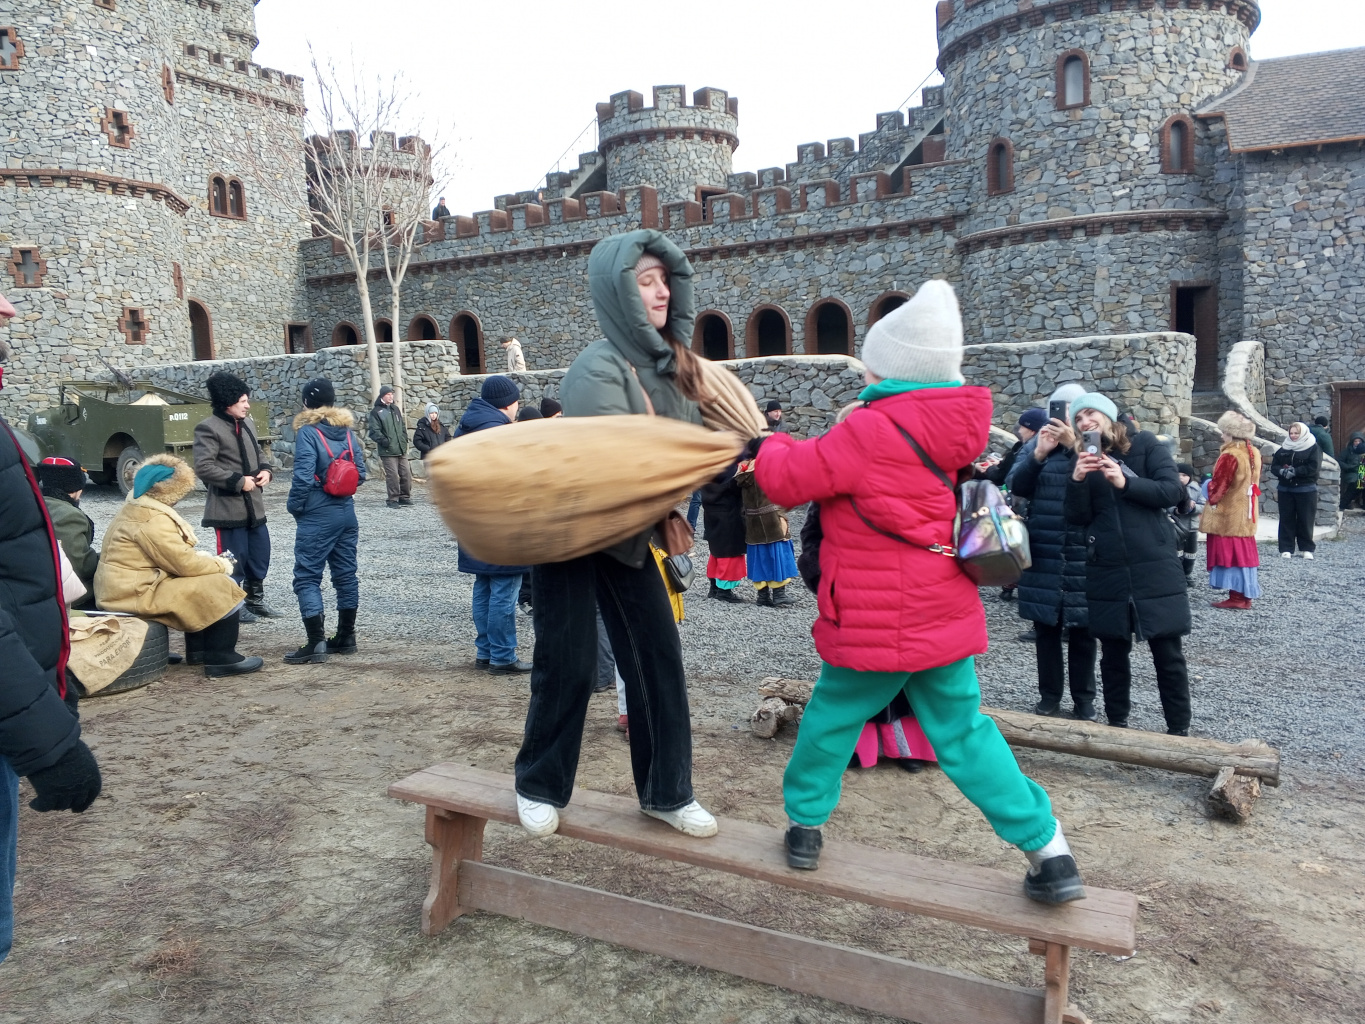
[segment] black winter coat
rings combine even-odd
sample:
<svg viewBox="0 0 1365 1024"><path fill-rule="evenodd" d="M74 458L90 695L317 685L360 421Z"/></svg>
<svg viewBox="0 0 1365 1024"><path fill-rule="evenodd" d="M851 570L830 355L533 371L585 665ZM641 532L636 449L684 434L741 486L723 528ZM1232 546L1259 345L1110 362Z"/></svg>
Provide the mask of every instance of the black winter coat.
<svg viewBox="0 0 1365 1024"><path fill-rule="evenodd" d="M1322 448L1316 444L1304 451L1291 451L1282 447L1274 453L1271 463L1271 473L1279 487L1299 488L1317 485L1323 454ZM1286 468L1292 468L1293 472L1287 479L1282 471Z"/></svg>
<svg viewBox="0 0 1365 1024"><path fill-rule="evenodd" d="M1018 586L1018 610L1021 618L1050 625L1088 627L1088 608L1086 596L1086 535L1082 526L1067 523L1065 512L1067 486L1075 464L1075 453L1070 449L1057 445L1041 464L1031 454L1020 464L1014 475L1014 494L1030 500L1028 525L1032 566L1023 573Z"/></svg>
<svg viewBox="0 0 1365 1024"><path fill-rule="evenodd" d="M420 454L424 458L436 447L452 439L452 435L448 427L443 424L439 424L439 430L433 428L428 417L423 417L414 429L413 444Z"/></svg>
<svg viewBox="0 0 1365 1024"><path fill-rule="evenodd" d="M732 466L724 474L700 488L705 529L705 537L711 554L719 558L730 558L744 556L747 552L746 533L741 490L735 483L736 467Z"/></svg>
<svg viewBox="0 0 1365 1024"><path fill-rule="evenodd" d="M64 670L69 647L65 613L58 595L56 542L38 485L7 423L0 418L0 666L0 755L6 758L17 775L26 776L53 765L77 743L80 733L78 720L62 699L66 689Z"/></svg>
<svg viewBox="0 0 1365 1024"><path fill-rule="evenodd" d="M999 487L1004 486L1006 478L1014 465L1025 442L1018 441L1008 450L999 462L984 471L978 471L975 478L988 480Z"/></svg>
<svg viewBox="0 0 1365 1024"><path fill-rule="evenodd" d="M1147 430L1134 434L1128 453L1111 455L1131 472L1122 491L1114 487L1097 471L1080 481L1068 480L1066 496L1066 521L1084 526L1087 545L1086 589L1090 632L1099 637L1148 639L1189 634L1192 625L1186 582L1175 546L1173 526L1165 510L1178 504L1186 494L1169 449Z"/></svg>

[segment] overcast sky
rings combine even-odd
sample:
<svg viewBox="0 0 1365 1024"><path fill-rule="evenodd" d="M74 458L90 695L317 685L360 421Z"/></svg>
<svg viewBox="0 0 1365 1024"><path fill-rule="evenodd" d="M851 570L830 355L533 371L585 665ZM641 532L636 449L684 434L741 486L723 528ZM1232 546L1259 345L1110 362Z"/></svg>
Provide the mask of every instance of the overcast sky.
<svg viewBox="0 0 1365 1024"><path fill-rule="evenodd" d="M256 62L312 79L308 48L345 66L354 62L372 77L401 72L412 90L413 124L392 126L400 133L440 134L457 154L443 193L455 214L489 209L494 195L538 187L549 169L577 167L577 153L592 149L596 102L630 88L650 97L654 84L720 87L739 99L739 137L733 169L753 171L794 161L797 144L871 132L877 112L905 108L927 76L935 83L934 0L863 0L860 4L647 4L609 9L537 0L497 3L483 0L258 0ZM1365 5L1356 0L1261 0L1264 21L1251 42L1253 59L1365 45Z"/></svg>

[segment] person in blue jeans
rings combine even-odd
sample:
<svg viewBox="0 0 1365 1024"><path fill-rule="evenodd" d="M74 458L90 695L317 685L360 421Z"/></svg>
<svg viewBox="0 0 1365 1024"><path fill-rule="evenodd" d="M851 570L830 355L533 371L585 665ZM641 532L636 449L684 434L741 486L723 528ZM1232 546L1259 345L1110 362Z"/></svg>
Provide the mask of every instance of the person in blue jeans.
<svg viewBox="0 0 1365 1024"><path fill-rule="evenodd" d="M287 664L324 663L330 654L352 654L356 652L355 624L359 601L357 566L358 528L353 497L328 494L324 487L328 469L336 458L353 457L361 485L366 479L364 452L360 441L353 430L354 418L351 411L335 407L335 392L331 381L319 377L304 386L302 396L305 409L293 420L296 432L293 473L286 508L296 519L294 586L307 636L304 645L284 657ZM338 631L332 638L327 638L321 586L324 567L329 567L338 607Z"/></svg>
<svg viewBox="0 0 1365 1024"><path fill-rule="evenodd" d="M476 628L476 665L495 674L521 674L530 672L533 666L519 659L517 649L516 610L524 576L530 572L530 567L521 565L509 566L492 564L476 558L460 544L458 556L458 571L475 576L473 591L473 616ZM455 438L483 430L506 426L518 420L520 389L508 376L492 375L483 384L481 392L466 409L454 434Z"/></svg>

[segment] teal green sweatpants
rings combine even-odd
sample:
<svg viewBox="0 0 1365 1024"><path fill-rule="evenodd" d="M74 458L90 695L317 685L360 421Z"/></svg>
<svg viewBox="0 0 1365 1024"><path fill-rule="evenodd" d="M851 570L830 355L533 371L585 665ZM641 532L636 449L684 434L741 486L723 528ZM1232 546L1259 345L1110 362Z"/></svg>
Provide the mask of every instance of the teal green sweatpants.
<svg viewBox="0 0 1365 1024"><path fill-rule="evenodd" d="M950 665L918 672L869 672L824 665L799 727L798 738L783 781L786 812L793 822L812 828L824 825L840 798L843 772L848 768L864 724L888 705L902 688L946 775L983 814L1000 838L1026 851L1041 848L1052 839L1056 826L1046 791L1023 774L993 720L980 712L980 690L971 656Z"/></svg>

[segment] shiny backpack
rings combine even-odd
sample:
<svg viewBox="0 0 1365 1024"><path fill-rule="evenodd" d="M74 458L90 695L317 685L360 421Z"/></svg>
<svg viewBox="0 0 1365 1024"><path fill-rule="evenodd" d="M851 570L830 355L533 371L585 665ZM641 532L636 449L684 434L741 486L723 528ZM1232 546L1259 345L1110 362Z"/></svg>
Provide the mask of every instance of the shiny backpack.
<svg viewBox="0 0 1365 1024"><path fill-rule="evenodd" d="M348 431L346 451L333 454L321 430L318 429L319 438L331 461L322 478L322 489L326 494L337 497L350 497L355 494L359 485L359 475L351 442L351 436Z"/></svg>

